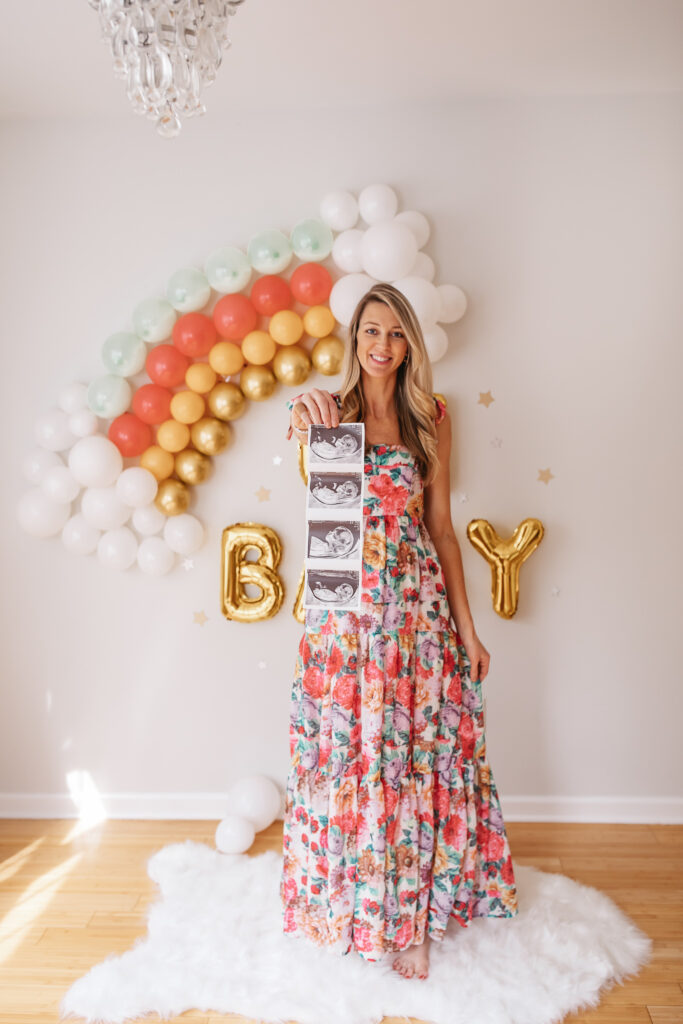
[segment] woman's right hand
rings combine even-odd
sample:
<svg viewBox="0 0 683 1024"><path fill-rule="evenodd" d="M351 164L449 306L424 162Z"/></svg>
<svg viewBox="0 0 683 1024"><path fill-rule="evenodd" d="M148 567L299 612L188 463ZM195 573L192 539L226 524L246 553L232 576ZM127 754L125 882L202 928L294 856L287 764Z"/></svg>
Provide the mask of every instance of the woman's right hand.
<svg viewBox="0 0 683 1024"><path fill-rule="evenodd" d="M321 424L327 427L337 427L339 423L339 411L335 400L329 392L318 388L314 388L298 397L292 408L291 415L291 423L294 430L297 434L306 433L309 425Z"/></svg>

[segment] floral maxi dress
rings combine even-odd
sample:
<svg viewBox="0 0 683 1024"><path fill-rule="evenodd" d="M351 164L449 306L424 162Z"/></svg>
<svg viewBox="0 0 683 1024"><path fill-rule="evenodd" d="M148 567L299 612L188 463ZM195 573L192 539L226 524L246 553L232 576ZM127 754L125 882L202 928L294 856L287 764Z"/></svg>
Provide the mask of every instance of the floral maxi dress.
<svg viewBox="0 0 683 1024"><path fill-rule="evenodd" d="M305 629L299 645L290 703L290 768L287 779L280 892L284 930L344 954L354 949L368 961L422 942L426 931L433 940L441 940L451 917L465 927L474 916L513 917L518 911L514 871L498 794L486 754L481 681L470 679L468 658L459 633L452 627L443 571L423 520L423 483L413 455L401 445L370 445L365 454L364 524L361 602L360 612L307 609ZM444 408L437 400L437 421Z"/></svg>

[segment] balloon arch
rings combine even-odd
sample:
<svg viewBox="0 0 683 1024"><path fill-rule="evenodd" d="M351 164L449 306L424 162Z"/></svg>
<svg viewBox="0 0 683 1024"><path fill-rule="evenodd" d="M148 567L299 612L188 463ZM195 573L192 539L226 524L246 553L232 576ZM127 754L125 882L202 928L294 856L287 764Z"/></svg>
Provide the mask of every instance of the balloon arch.
<svg viewBox="0 0 683 1024"><path fill-rule="evenodd" d="M448 338L442 324L460 320L468 306L464 292L454 284L435 284L436 266L424 249L431 233L428 218L413 209L399 212L397 195L388 185L369 185L356 197L348 191L331 192L322 199L319 218L300 221L288 236L276 229L253 236L245 252L231 245L212 252L202 270L189 266L171 275L163 296L144 300L132 312L132 328L107 337L101 349L105 372L88 383L69 383L58 393L56 406L37 419L34 434L37 447L24 458L23 474L32 487L21 496L17 509L19 523L28 533L43 538L59 536L68 552L85 555L95 553L103 564L123 571L137 564L144 573L161 576L204 544L205 529L198 517L189 512L193 488L210 478L213 458L230 445L231 421L245 414L250 402L268 400L279 383L299 387L314 369L325 376L340 372L345 345L337 333L337 323L346 329L358 300L375 281L392 281L410 300L421 324L431 362L437 362L447 351Z"/></svg>

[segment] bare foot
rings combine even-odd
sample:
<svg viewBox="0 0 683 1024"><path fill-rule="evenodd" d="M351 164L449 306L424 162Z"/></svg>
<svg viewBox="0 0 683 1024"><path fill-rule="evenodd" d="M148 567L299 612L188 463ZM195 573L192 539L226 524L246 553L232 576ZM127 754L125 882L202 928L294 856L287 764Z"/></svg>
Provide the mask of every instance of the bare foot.
<svg viewBox="0 0 683 1024"><path fill-rule="evenodd" d="M414 975L424 980L428 975L429 953L430 938L426 933L424 940L421 944L411 946L396 955L392 964L392 968L400 973L403 977L410 978Z"/></svg>

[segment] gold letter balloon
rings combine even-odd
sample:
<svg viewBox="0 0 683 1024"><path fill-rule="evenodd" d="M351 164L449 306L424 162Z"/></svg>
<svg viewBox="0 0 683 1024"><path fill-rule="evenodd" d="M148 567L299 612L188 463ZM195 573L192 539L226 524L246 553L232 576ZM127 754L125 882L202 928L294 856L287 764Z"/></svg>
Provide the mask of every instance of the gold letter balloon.
<svg viewBox="0 0 683 1024"><path fill-rule="evenodd" d="M226 618L243 622L253 622L265 620L278 613L284 597L284 587L276 571L282 552L281 541L273 529L265 525L249 522L234 524L224 529L222 536L221 582L221 609ZM254 598L247 595L244 588L249 583L261 589L261 595ZM246 554L249 549L255 549L260 553L257 561L247 561Z"/></svg>
<svg viewBox="0 0 683 1024"><path fill-rule="evenodd" d="M472 520L467 526L467 534L471 543L490 564L492 576L492 597L494 610L502 617L509 619L513 617L517 610L519 590L519 571L521 565L537 547L544 535L544 528L539 519L527 518L518 525L511 538L501 538L491 524L483 519Z"/></svg>

